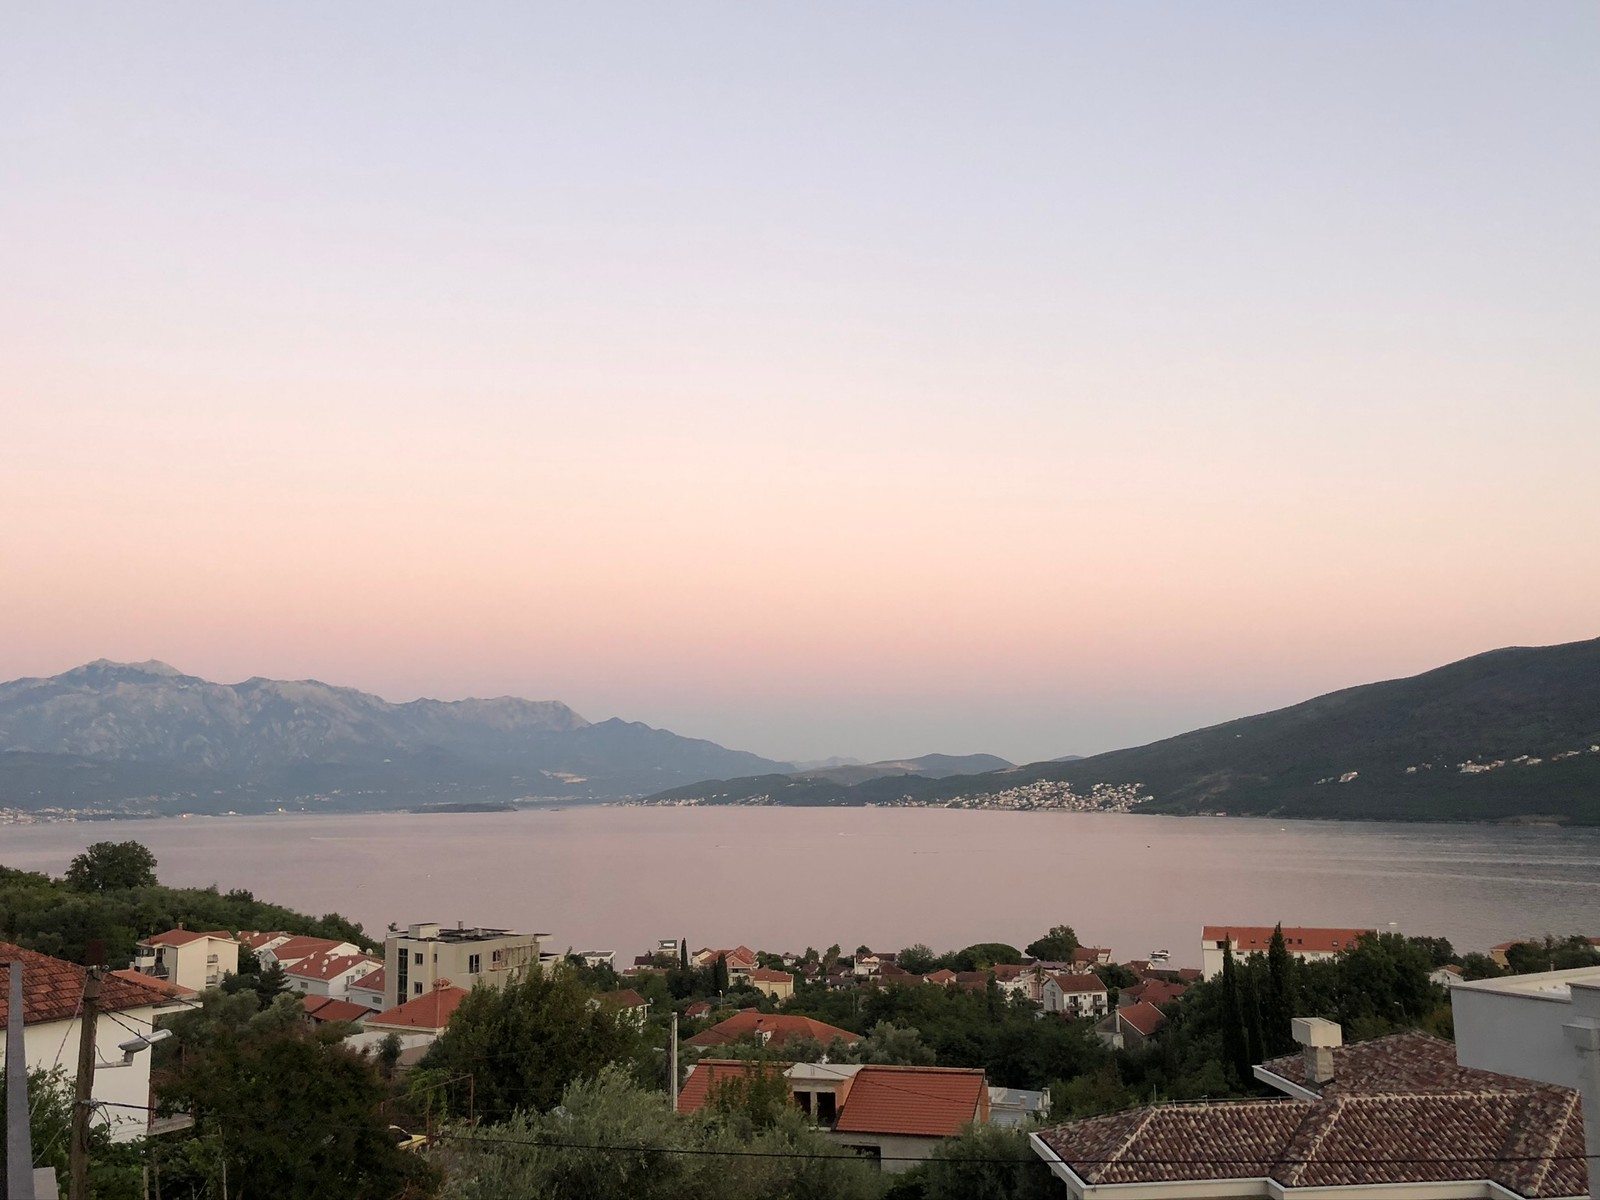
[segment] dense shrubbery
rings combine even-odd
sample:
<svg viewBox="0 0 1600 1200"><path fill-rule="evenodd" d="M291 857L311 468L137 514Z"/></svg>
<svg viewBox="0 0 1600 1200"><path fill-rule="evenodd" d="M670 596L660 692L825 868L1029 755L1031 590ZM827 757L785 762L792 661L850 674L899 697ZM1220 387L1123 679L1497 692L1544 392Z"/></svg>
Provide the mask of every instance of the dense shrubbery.
<svg viewBox="0 0 1600 1200"><path fill-rule="evenodd" d="M256 899L249 891L166 887L154 882L155 859L137 842L99 843L74 860L68 878L58 880L42 874L0 867L0 939L75 962L84 962L90 941L102 941L108 965L125 967L139 938L182 925L192 929L280 929L286 932L345 940L370 949L378 944L366 937L360 926L336 914L314 917Z"/></svg>

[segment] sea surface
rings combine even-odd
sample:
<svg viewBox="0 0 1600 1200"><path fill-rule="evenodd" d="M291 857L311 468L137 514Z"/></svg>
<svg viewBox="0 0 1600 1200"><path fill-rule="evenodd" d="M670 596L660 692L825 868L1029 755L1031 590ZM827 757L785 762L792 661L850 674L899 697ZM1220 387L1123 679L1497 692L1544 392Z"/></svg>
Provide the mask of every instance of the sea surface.
<svg viewBox="0 0 1600 1200"><path fill-rule="evenodd" d="M1200 965L1200 927L1207 923L1332 925L1447 936L1463 951L1542 932L1600 934L1600 830L919 809L577 808L477 814L290 815L0 826L0 865L58 873L92 840L138 838L156 853L163 883L251 889L258 897L312 913L339 911L379 934L388 924L430 920L549 933L551 948L614 949L622 962L664 938L686 936L693 944L803 951L807 946L894 949L919 941L941 950L989 940L1022 946L1056 923L1071 924L1085 943L1110 946L1120 961L1169 949L1174 965Z"/></svg>

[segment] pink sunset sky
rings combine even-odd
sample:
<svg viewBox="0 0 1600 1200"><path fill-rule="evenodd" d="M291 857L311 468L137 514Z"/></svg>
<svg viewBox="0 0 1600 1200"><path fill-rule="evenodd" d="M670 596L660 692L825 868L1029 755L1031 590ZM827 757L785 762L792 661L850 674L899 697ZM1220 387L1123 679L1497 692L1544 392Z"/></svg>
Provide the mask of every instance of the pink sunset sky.
<svg viewBox="0 0 1600 1200"><path fill-rule="evenodd" d="M1597 9L1555 2L1306 8L1076 5L444 8L418 5L26 6L9 14L0 74L0 677L55 673L92 658L161 659L206 678L314 677L398 699L504 694L563 699L591 718L619 715L782 759L987 751L1022 760L1111 749L1509 644L1545 644L1600 635L1600 167Z"/></svg>

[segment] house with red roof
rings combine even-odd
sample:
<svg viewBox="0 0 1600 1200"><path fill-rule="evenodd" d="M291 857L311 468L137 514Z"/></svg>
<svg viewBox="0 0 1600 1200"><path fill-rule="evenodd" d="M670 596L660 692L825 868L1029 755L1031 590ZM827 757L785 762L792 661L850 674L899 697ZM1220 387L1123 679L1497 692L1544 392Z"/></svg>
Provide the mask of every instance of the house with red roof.
<svg viewBox="0 0 1600 1200"><path fill-rule="evenodd" d="M1141 980L1138 984L1120 990L1118 998L1119 1006L1146 1002L1159 1007L1164 1007L1179 1000L1188 990L1185 985L1153 977Z"/></svg>
<svg viewBox="0 0 1600 1200"><path fill-rule="evenodd" d="M370 1033L428 1034L436 1036L445 1030L451 1017L469 992L440 978L427 993L370 1016L364 1021L364 1029Z"/></svg>
<svg viewBox="0 0 1600 1200"><path fill-rule="evenodd" d="M1221 973L1226 951L1230 949L1234 958L1239 959L1256 953L1267 954L1274 934L1274 926L1249 926L1205 925L1202 931L1202 978L1209 980ZM1360 937L1373 931L1369 929L1294 927L1286 927L1282 930L1287 950L1291 955L1304 961L1326 960L1350 949Z"/></svg>
<svg viewBox="0 0 1600 1200"><path fill-rule="evenodd" d="M345 997L352 1002L364 1005L374 1011L384 1009L385 981L385 967L380 966L375 969L357 977L348 984Z"/></svg>
<svg viewBox="0 0 1600 1200"><path fill-rule="evenodd" d="M620 1019L625 1019L636 1028L642 1030L647 1020L650 1002L645 999L634 989L628 988L601 993L590 1001L591 1006L617 1014Z"/></svg>
<svg viewBox="0 0 1600 1200"><path fill-rule="evenodd" d="M1104 1043L1113 1049L1136 1048L1152 1037L1168 1021L1165 1013L1153 1003L1137 1002L1127 1005L1121 1005L1096 1026L1096 1033Z"/></svg>
<svg viewBox="0 0 1600 1200"><path fill-rule="evenodd" d="M1094 973L1056 973L1045 975L1041 988L1041 1003L1045 1012L1059 1015L1071 1019L1090 1017L1098 1018L1106 1015L1109 1009L1109 992L1105 984Z"/></svg>
<svg viewBox="0 0 1600 1200"><path fill-rule="evenodd" d="M684 1011L685 1019L697 1019L709 1016L712 1011L712 1004L708 1001L703 1000L691 1003Z"/></svg>
<svg viewBox="0 0 1600 1200"><path fill-rule="evenodd" d="M177 928L145 938L136 945L134 958L129 968L156 979L169 981L196 992L219 985L225 975L237 972L240 943L226 930L202 931L185 930L180 923Z"/></svg>
<svg viewBox="0 0 1600 1200"><path fill-rule="evenodd" d="M939 986L952 986L956 981L956 973L946 968L941 968L925 975L923 980L927 983Z"/></svg>
<svg viewBox="0 0 1600 1200"><path fill-rule="evenodd" d="M361 948L349 942L323 938L295 935L256 951L258 960L263 970L275 964L281 966L286 970L305 959L314 956L350 956L364 954Z"/></svg>
<svg viewBox="0 0 1600 1200"><path fill-rule="evenodd" d="M794 993L794 976L788 972L758 967L749 972L746 978L750 985L776 1000L782 1000L792 997Z"/></svg>
<svg viewBox="0 0 1600 1200"><path fill-rule="evenodd" d="M301 995L348 999L351 983L370 974L381 967L380 959L364 954L317 953L308 956L285 967L285 974L290 988Z"/></svg>
<svg viewBox="0 0 1600 1200"><path fill-rule="evenodd" d="M146 1050L127 1055L118 1052L117 1044L152 1031L157 1013L173 1004L172 984L129 971L103 972L99 982L99 1021L95 1056L102 1068L94 1072L91 1096L96 1105L91 1120L109 1128L113 1141L127 1141L146 1135L149 1123L151 1053ZM65 1067L70 1073L77 1063L82 1032L81 1012L88 971L82 966L0 941L0 1063L3 1059L10 1009L10 962L22 963L24 1056L29 1070Z"/></svg>
<svg viewBox="0 0 1600 1200"><path fill-rule="evenodd" d="M969 1069L829 1063L770 1063L751 1060L701 1059L691 1070L679 1092L678 1112L693 1113L706 1105L718 1087L741 1081L760 1071L782 1072L794 1105L835 1141L877 1162L885 1172L899 1173L931 1155L939 1143L971 1125L990 1121L990 1092L983 1069Z"/></svg>
<svg viewBox="0 0 1600 1200"><path fill-rule="evenodd" d="M720 956L725 961L730 981L744 978L757 967L756 953L748 947L742 944L732 949L701 948L690 957L693 966L706 967L713 966Z"/></svg>
<svg viewBox="0 0 1600 1200"><path fill-rule="evenodd" d="M746 1009L685 1040L685 1045L706 1049L747 1041L777 1049L791 1039L802 1038L813 1039L825 1047L837 1039L853 1045L861 1035L807 1017L785 1014L762 1013L754 1009Z"/></svg>
<svg viewBox="0 0 1600 1200"><path fill-rule="evenodd" d="M373 1010L362 1005L339 999L309 995L302 998L301 1005L306 1023L313 1027L336 1022L359 1024L373 1014Z"/></svg>

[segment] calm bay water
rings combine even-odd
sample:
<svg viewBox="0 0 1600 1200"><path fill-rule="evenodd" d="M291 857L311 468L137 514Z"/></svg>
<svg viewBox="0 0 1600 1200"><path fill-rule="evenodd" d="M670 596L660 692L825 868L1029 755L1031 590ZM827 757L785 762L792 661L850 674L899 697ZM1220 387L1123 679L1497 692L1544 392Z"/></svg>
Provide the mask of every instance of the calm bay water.
<svg viewBox="0 0 1600 1200"><path fill-rule="evenodd" d="M374 930L418 920L506 926L549 933L556 947L608 948L630 958L663 937L686 936L694 943L786 949L867 944L888 950L921 940L940 950L990 939L1022 945L1055 923L1069 922L1086 942L1111 946L1121 960L1168 948L1176 965L1199 965L1199 933L1203 923L1364 926L1443 935L1465 950L1544 931L1600 933L1600 831L944 810L703 808L691 809L577 808L513 813L276 816L0 827L0 865L59 873L88 841L137 838L153 848L166 883L250 888L257 896L313 913L340 911Z"/></svg>

